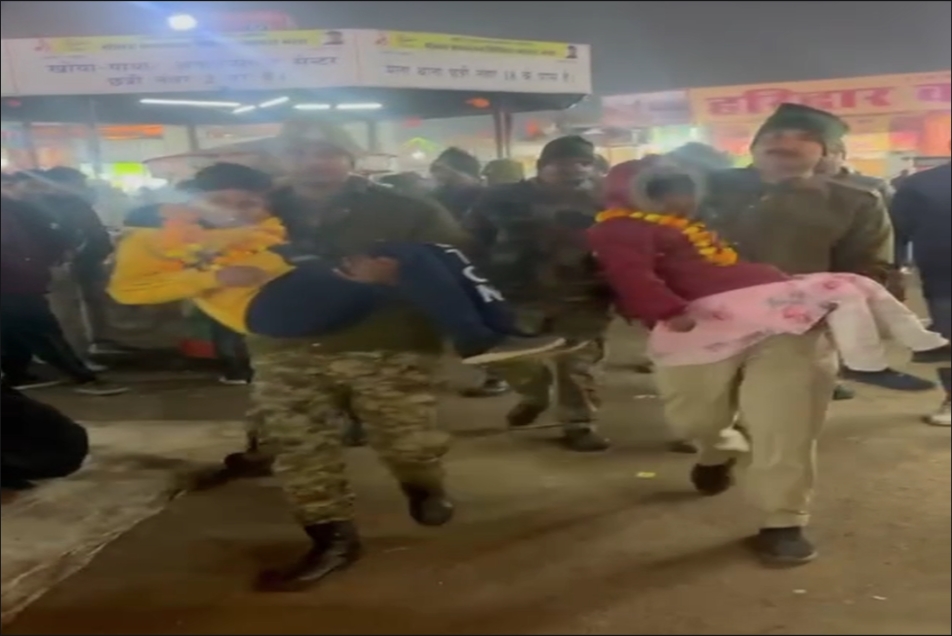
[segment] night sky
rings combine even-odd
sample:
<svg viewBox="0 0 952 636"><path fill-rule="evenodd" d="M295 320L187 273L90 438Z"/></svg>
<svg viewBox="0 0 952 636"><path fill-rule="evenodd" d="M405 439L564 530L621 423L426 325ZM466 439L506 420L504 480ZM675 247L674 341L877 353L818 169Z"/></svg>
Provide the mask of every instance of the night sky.
<svg viewBox="0 0 952 636"><path fill-rule="evenodd" d="M200 16L202 11L226 8L233 11L268 10L290 13L302 28L375 28L428 31L520 39L570 41L594 45L595 87L601 94L643 92L691 87L940 70L952 66L952 1L782 1L506 2L431 1L269 2L112 2L2 1L1 37L106 35L164 31L165 25L155 6L172 12L177 8Z"/></svg>

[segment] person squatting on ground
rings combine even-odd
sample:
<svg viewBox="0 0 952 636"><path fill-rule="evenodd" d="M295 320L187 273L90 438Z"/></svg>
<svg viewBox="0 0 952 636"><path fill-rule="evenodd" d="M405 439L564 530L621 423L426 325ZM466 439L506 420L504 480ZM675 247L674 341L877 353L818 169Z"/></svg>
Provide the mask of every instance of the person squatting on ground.
<svg viewBox="0 0 952 636"><path fill-rule="evenodd" d="M167 208L164 225L154 233L139 232L123 242L109 291L117 301L127 304L156 304L189 297L209 316L234 331L278 338L303 338L335 332L360 322L395 295L414 304L451 338L466 363L477 364L548 352L564 344L557 336L519 337L501 295L477 274L462 252L451 246L388 242L374 246L370 254L352 254L340 264L308 256L287 242L286 229L266 208L273 181L267 174L237 164L217 164L199 172L191 183L197 195L193 206Z"/></svg>
<svg viewBox="0 0 952 636"><path fill-rule="evenodd" d="M2 395L2 440L0 444L0 466L2 473L0 484L4 490L21 490L31 488L36 481L65 477L79 470L88 455L89 445L87 434L83 427L54 408L34 400L13 388L4 378L0 384Z"/></svg>

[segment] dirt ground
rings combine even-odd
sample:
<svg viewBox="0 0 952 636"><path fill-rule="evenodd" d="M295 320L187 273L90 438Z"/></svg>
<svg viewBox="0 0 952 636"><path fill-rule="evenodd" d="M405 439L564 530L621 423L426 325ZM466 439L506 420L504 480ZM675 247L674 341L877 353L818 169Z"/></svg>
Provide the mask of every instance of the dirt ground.
<svg viewBox="0 0 952 636"><path fill-rule="evenodd" d="M822 447L822 477L813 532L822 550L821 560L798 570L768 570L749 559L738 543L757 525L739 490L711 500L695 497L686 480L691 458L665 453L659 404L647 396L646 378L615 369L606 378L605 430L618 445L610 454L588 456L567 453L551 443L552 431L507 435L500 421L511 399L469 400L447 397L442 417L460 437L449 466L460 513L453 525L436 531L413 527L394 485L367 450L353 450L351 470L360 495L360 523L369 547L365 561L314 590L299 594L262 596L249 588L257 567L292 556L305 546L273 482L243 482L184 497L104 550L88 568L56 588L3 630L10 634L950 634L950 439L948 431L920 425L917 416L937 405L938 395L901 396L863 388L855 401L838 404ZM235 419L243 407L241 390L145 378L133 395L107 400L60 398L60 403L86 420L197 421Z"/></svg>

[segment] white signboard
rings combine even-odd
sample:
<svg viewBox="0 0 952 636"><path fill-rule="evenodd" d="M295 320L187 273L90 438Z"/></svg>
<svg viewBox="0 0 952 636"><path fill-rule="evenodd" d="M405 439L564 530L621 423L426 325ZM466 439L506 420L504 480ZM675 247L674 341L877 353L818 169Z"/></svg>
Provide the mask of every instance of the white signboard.
<svg viewBox="0 0 952 636"><path fill-rule="evenodd" d="M330 87L370 87L562 94L589 94L591 90L590 48L585 45L404 32L346 30L340 31L297 30L209 35L129 36L78 38L23 39L3 41L4 58L3 95L83 95L204 92L220 90L316 89Z"/></svg>
<svg viewBox="0 0 952 636"><path fill-rule="evenodd" d="M8 51L5 41L0 48L0 95L6 96L16 94L16 84L10 64L11 56Z"/></svg>
<svg viewBox="0 0 952 636"><path fill-rule="evenodd" d="M362 78L365 85L399 88L545 93L590 94L592 89L590 55L590 48L586 45L546 42L508 40L437 34L384 31L363 31L358 38Z"/></svg>
<svg viewBox="0 0 952 636"><path fill-rule="evenodd" d="M353 85L356 81L356 45L349 33L338 31L273 31L205 37L178 35L163 37L123 36L115 37L26 39L4 41L4 49L15 78L15 88L20 95L62 95L196 92L222 89L255 90L328 87ZM4 71L4 94L8 94L7 75Z"/></svg>

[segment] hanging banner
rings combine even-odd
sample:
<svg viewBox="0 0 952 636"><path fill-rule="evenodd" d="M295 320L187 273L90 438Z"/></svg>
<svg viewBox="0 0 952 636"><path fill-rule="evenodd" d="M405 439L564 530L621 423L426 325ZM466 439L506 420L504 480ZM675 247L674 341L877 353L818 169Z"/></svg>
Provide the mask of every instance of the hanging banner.
<svg viewBox="0 0 952 636"><path fill-rule="evenodd" d="M663 92L609 96L602 99L602 120L605 125L626 128L649 128L659 126L691 124L692 120L691 104L686 91L669 91Z"/></svg>
<svg viewBox="0 0 952 636"><path fill-rule="evenodd" d="M358 42L363 85L402 88L539 93L588 94L592 91L590 46L577 44L511 40L437 34L387 31L365 31L360 34Z"/></svg>
<svg viewBox="0 0 952 636"><path fill-rule="evenodd" d="M845 117L948 110L950 106L950 73L944 72L881 76L845 79L693 89L688 92L696 122L703 124L765 119L783 102L799 103L831 112Z"/></svg>
<svg viewBox="0 0 952 636"><path fill-rule="evenodd" d="M16 84L8 87L4 71L4 94L14 90L20 95L70 95L189 92L223 90L255 90L349 86L357 81L356 44L346 31L273 31L256 33L239 33L217 36L174 35L163 37L127 36L80 38L21 39L4 41L4 50Z"/></svg>

